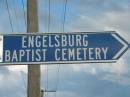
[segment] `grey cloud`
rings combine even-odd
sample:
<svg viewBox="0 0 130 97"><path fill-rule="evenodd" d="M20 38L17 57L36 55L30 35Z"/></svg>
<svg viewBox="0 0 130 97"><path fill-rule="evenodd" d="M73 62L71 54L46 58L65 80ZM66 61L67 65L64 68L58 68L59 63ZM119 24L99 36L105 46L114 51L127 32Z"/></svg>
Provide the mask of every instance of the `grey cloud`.
<svg viewBox="0 0 130 97"><path fill-rule="evenodd" d="M85 10L91 12L90 14L97 11L99 12L99 10L102 11L112 10L117 11L121 11L125 9L130 5L128 0L120 1L120 2L117 0L70 0L70 2L72 5L76 5L78 7L76 8L82 9L79 11L84 11L85 13Z"/></svg>
<svg viewBox="0 0 130 97"><path fill-rule="evenodd" d="M7 67L0 67L0 97L24 97L26 95L25 91L26 91L24 87L23 86L23 81L21 80L21 76L20 75L10 71Z"/></svg>
<svg viewBox="0 0 130 97"><path fill-rule="evenodd" d="M117 78L113 79L111 76L111 79L106 76L109 75L113 75L112 73L104 72L100 72L95 75L90 74L85 72L86 71L81 71L79 72L73 71L73 69L71 65L61 65L60 70L61 70L60 75L60 81L58 85L58 89L57 94L58 97L63 96L61 97L66 97L67 94L70 97L72 96L77 97L105 97L116 97L114 96L122 97L124 95L125 97L129 97L130 93L128 92L130 88L130 85L126 83L126 84L121 84L117 83L118 77L116 77L117 75L112 76ZM50 74L50 79L52 75L53 76L52 79L49 80L49 83L53 83L57 78L56 75L51 74L55 72L49 72ZM124 78L118 78L120 79L119 82L123 82L125 83L127 81L127 77L126 77L123 75ZM49 87L49 89L52 89L52 87ZM100 65L99 63L98 65ZM54 87L53 89L55 89Z"/></svg>

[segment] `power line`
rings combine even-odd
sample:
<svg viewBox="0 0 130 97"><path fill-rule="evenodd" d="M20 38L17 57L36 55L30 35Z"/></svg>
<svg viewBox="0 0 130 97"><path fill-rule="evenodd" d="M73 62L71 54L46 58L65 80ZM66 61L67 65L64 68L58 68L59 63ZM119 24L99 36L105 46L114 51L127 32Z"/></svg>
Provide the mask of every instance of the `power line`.
<svg viewBox="0 0 130 97"><path fill-rule="evenodd" d="M66 16L66 12L68 0L65 0L64 5L64 12L63 16L64 14L63 19L63 29L62 29L64 33L65 26ZM57 77L58 75L56 86L56 92L58 90L58 86L60 79L60 64L58 64L58 70ZM57 94L55 94L55 97L57 97Z"/></svg>
<svg viewBox="0 0 130 97"><path fill-rule="evenodd" d="M9 19L10 24L12 32L13 32L13 24L11 18L11 14L10 13L8 1L6 0L6 8L8 13Z"/></svg>
<svg viewBox="0 0 130 97"><path fill-rule="evenodd" d="M48 33L50 30L50 19L51 11L50 13L51 7L51 2L52 1L48 0L48 6L49 10L47 11L49 11L48 22Z"/></svg>
<svg viewBox="0 0 130 97"><path fill-rule="evenodd" d="M58 64L57 77L58 77L57 80L56 86L56 90L57 92L59 82L59 78L60 74L59 75L60 71L60 65Z"/></svg>
<svg viewBox="0 0 130 97"><path fill-rule="evenodd" d="M25 89L27 88L26 82L25 81L24 76L22 71L20 71L22 78Z"/></svg>
<svg viewBox="0 0 130 97"><path fill-rule="evenodd" d="M48 13L49 13L48 18L48 32L50 32L50 16L51 12L50 14L51 4L50 5L51 1L49 0L48 0L48 10L49 8ZM47 89L45 90L48 90L48 79L49 75L48 68L48 64L47 66ZM48 97L48 93L47 91L47 95Z"/></svg>
<svg viewBox="0 0 130 97"><path fill-rule="evenodd" d="M27 90L27 86L25 81L24 76L21 70L20 72L22 77L20 78L22 78L25 90L26 92ZM26 95L25 94L25 96L26 96Z"/></svg>
<svg viewBox="0 0 130 97"><path fill-rule="evenodd" d="M3 5L4 1L2 0L0 2L0 10L3 9L4 3Z"/></svg>
<svg viewBox="0 0 130 97"><path fill-rule="evenodd" d="M24 75L23 75L22 71L20 71L21 79L22 79L25 90L26 93L27 90L26 83L24 79ZM23 95L26 96L26 95L27 94Z"/></svg>
<svg viewBox="0 0 130 97"><path fill-rule="evenodd" d="M65 0L64 8L64 12L63 21L63 33L64 31L66 19L66 14L67 4L68 0Z"/></svg>
<svg viewBox="0 0 130 97"><path fill-rule="evenodd" d="M47 67L47 86L46 90L48 90L48 64ZM46 93L47 95L48 97L48 92Z"/></svg>
<svg viewBox="0 0 130 97"><path fill-rule="evenodd" d="M18 28L17 29L19 30L19 25L17 13L16 8L16 6L12 7L14 8L14 14L16 18L16 23L18 23L17 26ZM14 5L16 5L16 0L14 0Z"/></svg>
<svg viewBox="0 0 130 97"><path fill-rule="evenodd" d="M25 5L24 0L21 0L22 4L22 7L24 16L25 28L27 31L27 25L26 16Z"/></svg>

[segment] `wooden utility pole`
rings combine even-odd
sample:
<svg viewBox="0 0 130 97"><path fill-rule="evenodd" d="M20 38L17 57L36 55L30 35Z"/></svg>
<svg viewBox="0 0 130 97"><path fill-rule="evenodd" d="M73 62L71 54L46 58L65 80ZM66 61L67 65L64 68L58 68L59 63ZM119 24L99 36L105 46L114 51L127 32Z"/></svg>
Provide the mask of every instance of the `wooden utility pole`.
<svg viewBox="0 0 130 97"><path fill-rule="evenodd" d="M40 82L40 65L38 64L34 64L36 65L28 65L28 95L27 93L28 97L41 97ZM38 4L38 0L27 0L27 33L35 33L39 31L38 24L38 6L37 8Z"/></svg>

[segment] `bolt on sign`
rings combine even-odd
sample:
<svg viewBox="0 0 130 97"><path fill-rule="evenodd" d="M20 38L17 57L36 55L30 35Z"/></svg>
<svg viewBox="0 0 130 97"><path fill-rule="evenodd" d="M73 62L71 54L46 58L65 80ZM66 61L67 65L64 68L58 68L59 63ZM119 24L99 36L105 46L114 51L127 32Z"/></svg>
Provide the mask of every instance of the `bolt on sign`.
<svg viewBox="0 0 130 97"><path fill-rule="evenodd" d="M82 32L74 33L76 32L66 33L49 33L21 34L1 34L0 37L0 64L34 64L38 63L43 64L57 64L62 63L60 64L71 63L80 63L91 62L95 63L110 62L115 62L128 50L129 46L129 44L121 37L116 33L116 32L113 31L109 32Z"/></svg>

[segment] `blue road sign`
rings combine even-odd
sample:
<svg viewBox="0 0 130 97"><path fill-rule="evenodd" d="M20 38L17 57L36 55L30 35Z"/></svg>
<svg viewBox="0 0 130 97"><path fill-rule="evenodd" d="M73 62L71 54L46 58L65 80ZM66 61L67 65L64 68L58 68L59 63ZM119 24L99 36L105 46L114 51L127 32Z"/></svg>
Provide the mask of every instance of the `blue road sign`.
<svg viewBox="0 0 130 97"><path fill-rule="evenodd" d="M116 62L126 51L129 47L129 44L121 37L116 33L114 32L103 32L105 33L99 32L81 32L79 33L47 33L27 34L6 34L0 35L0 64L50 64L57 64L62 63L60 64L71 63L79 63L92 62L96 63L107 62Z"/></svg>

